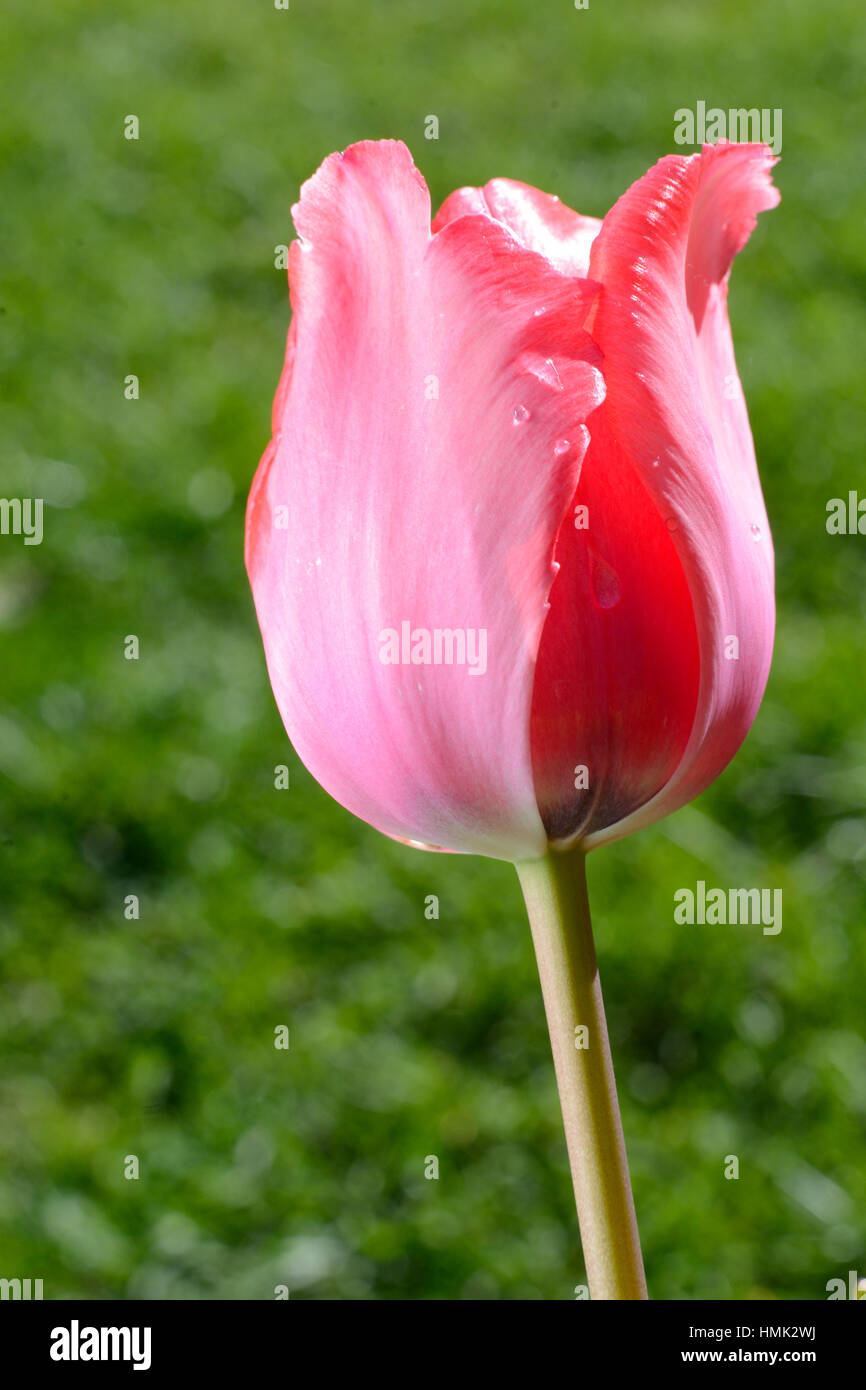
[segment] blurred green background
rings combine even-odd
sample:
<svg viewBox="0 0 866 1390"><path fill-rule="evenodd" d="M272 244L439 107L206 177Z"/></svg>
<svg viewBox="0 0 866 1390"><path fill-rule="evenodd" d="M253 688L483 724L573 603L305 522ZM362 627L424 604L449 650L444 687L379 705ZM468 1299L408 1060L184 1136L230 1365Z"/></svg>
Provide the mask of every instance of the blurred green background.
<svg viewBox="0 0 866 1390"><path fill-rule="evenodd" d="M863 649L866 539L826 534L825 503L863 484L866 184L862 156L866 33L860 1L702 4L491 0L251 3L57 3L50 10L9 0L2 72L2 495L46 498L44 544L0 537L0 834L1 846L0 1277L43 1277L46 1297L271 1299L277 1283L308 1299L570 1299L584 1274L540 994L516 877L505 863L425 854L389 842L330 802L289 749L269 688L241 556L245 495L265 442L289 316L284 272L274 269L274 247L291 239L290 204L324 155L363 137L403 137L439 203L453 187L503 174L528 181L597 216L673 142L674 110L696 104L784 108L781 207L765 217L735 269L729 302L777 552L779 630L770 690L746 747L711 791L669 821L592 856L589 868L601 967L651 1294L657 1298L824 1299L827 1279L866 1268L866 1049L863 1027L866 746ZM784 931L674 925L673 892L697 881L784 889ZM140 661L123 660L124 637L139 636ZM724 1180L725 1155L739 1155L740 1180ZM139 116L140 140L122 138L126 115ZM140 376L140 400L123 398L127 374ZM440 921L423 917L428 893L440 896ZM274 765L286 762L292 785L274 789ZM440 139L424 140L426 115L439 115ZM439 1156L439 1182L424 1180L427 1154ZM140 919L124 918L126 895L140 896ZM279 1024L291 1030L288 1052L272 1045ZM140 1159L139 1180L123 1177L127 1154Z"/></svg>

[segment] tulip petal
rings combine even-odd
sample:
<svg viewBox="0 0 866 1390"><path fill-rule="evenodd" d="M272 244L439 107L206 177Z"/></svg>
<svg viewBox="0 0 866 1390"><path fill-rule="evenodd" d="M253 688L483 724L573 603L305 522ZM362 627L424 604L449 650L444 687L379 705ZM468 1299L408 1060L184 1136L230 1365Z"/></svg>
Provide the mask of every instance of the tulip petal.
<svg viewBox="0 0 866 1390"><path fill-rule="evenodd" d="M473 213L487 215L502 223L521 244L545 257L560 273L587 277L591 246L602 225L601 220L574 212L557 197L515 180L496 178L481 188L465 187L457 190L446 199L435 218L433 226L435 232L457 217Z"/></svg>
<svg viewBox="0 0 866 1390"><path fill-rule="evenodd" d="M537 801L549 839L569 843L617 822L648 801L670 780L685 750L694 721L699 681L699 654L691 598L680 561L667 526L628 457L613 437L602 406L590 419L591 440L581 471L578 487L556 545L557 574L539 650L531 714L531 742ZM522 242L565 272L586 275L592 246L603 222L574 212L556 198L520 183L497 178L481 189L463 188L446 200L433 227L463 213L484 210L501 222Z"/></svg>
<svg viewBox="0 0 866 1390"><path fill-rule="evenodd" d="M402 143L369 141L329 158L302 190L289 264L294 315L287 363L275 405L275 436L260 465L248 508L247 560L273 688L289 735L310 773L343 805L387 834L450 849L518 859L543 853L547 841L534 794L529 718L536 657L554 573L553 548L576 485L587 440L585 421L604 397L597 352L582 326L597 288L523 246L499 220L472 208L430 230L428 190ZM453 634L442 639L439 665L422 660L437 630ZM482 675L481 632L486 633L486 667Z"/></svg>
<svg viewBox="0 0 866 1390"><path fill-rule="evenodd" d="M773 553L745 404L736 371L726 303L731 261L748 239L760 211L776 206L779 196L769 177L774 158L765 146L723 143L690 157L666 157L626 192L608 214L591 250L590 275L604 285L588 322L603 355L607 396L603 412L611 434L667 523L691 597L700 655L700 682L693 728L678 767L657 795L623 819L598 827L586 842L589 848L648 824L691 800L723 770L742 742L757 712L769 672L774 632Z"/></svg>
<svg viewBox="0 0 866 1390"><path fill-rule="evenodd" d="M532 706L532 745L537 801L550 840L568 843L615 824L648 801L671 779L684 753L694 721L699 685L700 663L692 601L673 538L631 460L612 435L603 405L588 422L592 437L573 502L574 522L564 527L554 554L560 569L550 595L550 611L541 639Z"/></svg>

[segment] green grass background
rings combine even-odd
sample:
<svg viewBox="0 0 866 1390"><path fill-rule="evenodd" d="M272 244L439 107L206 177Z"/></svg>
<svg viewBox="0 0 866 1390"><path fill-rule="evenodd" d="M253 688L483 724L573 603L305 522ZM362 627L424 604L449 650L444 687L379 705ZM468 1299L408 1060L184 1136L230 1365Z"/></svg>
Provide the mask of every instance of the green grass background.
<svg viewBox="0 0 866 1390"><path fill-rule="evenodd" d="M289 314L284 275L272 264L300 184L329 152L364 137L403 137L440 202L453 187L503 174L531 182L596 215L673 144L674 110L696 104L783 108L782 206L762 221L735 270L729 302L777 552L779 628L769 692L744 750L708 794L666 822L592 856L589 867L601 966L650 1288L654 1298L824 1299L827 1279L866 1268L866 1046L863 1031L866 750L863 538L826 535L826 500L865 485L862 369L866 256L863 151L866 26L859 0L700 4L491 0L293 0L287 13L265 1L9 4L2 57L1 494L47 499L43 546L0 537L0 959L0 1277L43 1277L46 1297L271 1299L278 1283L305 1299L569 1299L584 1273L535 966L514 870L494 861L424 855L388 841L328 800L290 750L270 693L242 560L244 497L266 440ZM784 931L674 925L673 892L696 883L783 888ZM140 661L122 659L127 633L140 636ZM274 790L273 767L290 765L291 789ZM140 376L141 400L124 400L126 374ZM440 140L423 139L425 115L439 115ZM128 113L140 117L139 142L122 138ZM440 921L424 920L428 893L440 895ZM739 1156L740 1180L724 1180L725 1155ZM140 920L124 920L123 901L139 894ZM290 1027L290 1051L273 1048L277 1025ZM139 1156L140 1179L124 1179L124 1156ZM424 1180L427 1154L439 1156L439 1182Z"/></svg>

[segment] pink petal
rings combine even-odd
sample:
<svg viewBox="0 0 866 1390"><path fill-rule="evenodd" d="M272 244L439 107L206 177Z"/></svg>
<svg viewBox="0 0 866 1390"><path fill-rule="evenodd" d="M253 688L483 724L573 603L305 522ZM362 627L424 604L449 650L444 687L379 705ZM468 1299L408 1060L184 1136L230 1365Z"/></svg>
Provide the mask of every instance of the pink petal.
<svg viewBox="0 0 866 1390"><path fill-rule="evenodd" d="M350 810L392 836L511 859L541 854L547 844L534 793L529 717L535 661L552 579L554 541L572 496L586 443L583 422L604 396L595 351L582 327L595 287L561 274L486 214L458 215L431 236L427 189L402 143L365 143L328 158L304 189L294 217L301 237L291 248L293 342L275 406L275 438L264 456L249 502L247 560L272 683L287 729L300 757L319 782ZM379 636L406 620L416 629L487 630L487 672L472 676L467 665L382 665ZM574 447L555 452L562 437Z"/></svg>
<svg viewBox="0 0 866 1390"><path fill-rule="evenodd" d="M499 178L489 182L482 188L465 187L457 190L445 200L434 221L434 232L459 216L475 213L489 216L501 222L522 245L543 255L560 273L587 277L591 245L602 224L599 219L578 214L562 203L559 198L517 181Z"/></svg>
<svg viewBox="0 0 866 1390"><path fill-rule="evenodd" d="M532 748L538 804L550 839L567 842L615 824L652 798L671 778L683 754L694 720L699 684L699 653L691 598L673 538L632 461L611 434L603 406L590 419L591 440L573 503L587 509L588 530L566 523L556 547L556 559L561 567L550 596L551 606L540 647L532 707Z"/></svg>
<svg viewBox="0 0 866 1390"><path fill-rule="evenodd" d="M607 396L603 411L611 440L666 522L691 595L700 661L700 681L693 725L680 763L655 796L619 820L595 819L589 847L623 835L676 809L697 795L722 771L742 742L758 710L770 666L774 627L773 553L745 404L736 371L726 304L729 267L755 226L757 214L779 202L769 174L774 160L765 146L720 144L691 157L666 157L629 189L609 213L592 248L589 273L604 286L588 322L603 353ZM660 635L656 656L680 680L669 632ZM663 623L673 580L666 559L657 617ZM586 459L585 482L607 463L592 456ZM646 584L656 586L658 574L647 566Z"/></svg>
<svg viewBox="0 0 866 1390"><path fill-rule="evenodd" d="M691 599L681 562L663 518L629 458L612 438L602 406L590 419L592 439L580 473L580 481L556 546L555 558L560 569L550 595L550 609L540 645L533 696L531 741L537 799L546 831L552 840L572 840L616 822L652 798L671 777L683 755L694 720L699 680L699 655ZM522 184L498 178L481 189L460 189L446 201L433 227L469 211L485 211L503 223L526 246L542 254L565 273L586 275L593 242L603 223L575 213L555 198ZM576 505L589 508L589 531L574 526ZM587 768L588 789L576 787Z"/></svg>

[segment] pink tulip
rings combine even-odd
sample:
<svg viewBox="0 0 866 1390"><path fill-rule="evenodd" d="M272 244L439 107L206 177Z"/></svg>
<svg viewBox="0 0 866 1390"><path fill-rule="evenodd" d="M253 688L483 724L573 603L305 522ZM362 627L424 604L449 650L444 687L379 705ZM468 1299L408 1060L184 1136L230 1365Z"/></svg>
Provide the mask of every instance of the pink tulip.
<svg viewBox="0 0 866 1390"><path fill-rule="evenodd" d="M662 160L630 188L601 222L572 212L551 196L507 179L453 193L430 226L429 193L404 144L364 142L329 157L302 190L289 266L293 318L273 415L273 436L252 486L247 517L247 563L275 696L296 751L316 779L344 806L388 835L426 845L523 862L574 844L588 850L665 815L694 797L720 773L740 746L760 704L770 666L774 621L772 547L725 307L729 269L761 212L778 202L766 146L725 144Z"/></svg>

